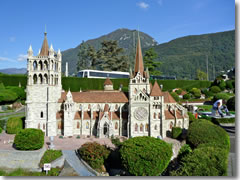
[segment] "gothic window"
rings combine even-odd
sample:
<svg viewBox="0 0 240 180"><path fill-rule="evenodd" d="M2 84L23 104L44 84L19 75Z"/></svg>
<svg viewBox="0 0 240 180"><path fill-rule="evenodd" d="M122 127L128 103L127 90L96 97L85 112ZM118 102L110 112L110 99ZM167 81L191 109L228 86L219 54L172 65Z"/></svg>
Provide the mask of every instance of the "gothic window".
<svg viewBox="0 0 240 180"><path fill-rule="evenodd" d="M89 122L87 122L86 125L86 129L89 129Z"/></svg>
<svg viewBox="0 0 240 180"><path fill-rule="evenodd" d="M77 123L77 129L81 128L80 127L80 123L78 121Z"/></svg>
<svg viewBox="0 0 240 180"><path fill-rule="evenodd" d="M145 131L149 131L148 130L149 127L147 123L145 126Z"/></svg>
<svg viewBox="0 0 240 180"><path fill-rule="evenodd" d="M157 130L158 129L156 124L154 127L154 130Z"/></svg>
<svg viewBox="0 0 240 180"><path fill-rule="evenodd" d="M153 118L156 119L156 114L155 112Z"/></svg>
<svg viewBox="0 0 240 180"><path fill-rule="evenodd" d="M116 121L115 126L115 130L119 129L118 128L118 123Z"/></svg>
<svg viewBox="0 0 240 180"><path fill-rule="evenodd" d="M42 61L39 61L39 67L40 69L38 70L43 70L43 65Z"/></svg>
<svg viewBox="0 0 240 180"><path fill-rule="evenodd" d="M53 78L54 80L53 75L51 75L51 85L54 85L53 80Z"/></svg>
<svg viewBox="0 0 240 180"><path fill-rule="evenodd" d="M40 123L38 123L38 129L40 129Z"/></svg>
<svg viewBox="0 0 240 180"><path fill-rule="evenodd" d="M115 108L116 111L118 109L118 105L116 103Z"/></svg>
<svg viewBox="0 0 240 180"><path fill-rule="evenodd" d="M170 122L169 128L172 129L173 125L173 122Z"/></svg>
<svg viewBox="0 0 240 180"><path fill-rule="evenodd" d="M140 124L140 132L143 132L143 124Z"/></svg>
<svg viewBox="0 0 240 180"><path fill-rule="evenodd" d="M161 114L159 112L158 114L158 119L160 119L161 118Z"/></svg>
<svg viewBox="0 0 240 180"><path fill-rule="evenodd" d="M43 130L45 130L45 122L43 125Z"/></svg>
<svg viewBox="0 0 240 180"><path fill-rule="evenodd" d="M137 89L135 87L134 92L135 95L137 93Z"/></svg>
<svg viewBox="0 0 240 180"><path fill-rule="evenodd" d="M43 118L43 112L41 110L40 117Z"/></svg>
<svg viewBox="0 0 240 180"><path fill-rule="evenodd" d="M33 63L33 70L37 70L37 62L35 60Z"/></svg>
<svg viewBox="0 0 240 180"><path fill-rule="evenodd" d="M124 129L127 130L127 123L124 123Z"/></svg>
<svg viewBox="0 0 240 180"><path fill-rule="evenodd" d="M39 83L42 84L43 82L43 78L41 74L39 74Z"/></svg>
<svg viewBox="0 0 240 180"><path fill-rule="evenodd" d="M50 69L53 70L54 70L54 63L55 62L51 61L52 68Z"/></svg>
<svg viewBox="0 0 240 180"><path fill-rule="evenodd" d="M138 129L138 124L136 122L135 126L135 130L137 133Z"/></svg>
<svg viewBox="0 0 240 180"><path fill-rule="evenodd" d="M47 84L48 84L48 77L46 73L44 76L44 83Z"/></svg>
<svg viewBox="0 0 240 180"><path fill-rule="evenodd" d="M37 84L37 76L38 75L34 74L33 79L33 83L36 84Z"/></svg>
<svg viewBox="0 0 240 180"><path fill-rule="evenodd" d="M44 62L44 70L48 70L48 64L46 60Z"/></svg>

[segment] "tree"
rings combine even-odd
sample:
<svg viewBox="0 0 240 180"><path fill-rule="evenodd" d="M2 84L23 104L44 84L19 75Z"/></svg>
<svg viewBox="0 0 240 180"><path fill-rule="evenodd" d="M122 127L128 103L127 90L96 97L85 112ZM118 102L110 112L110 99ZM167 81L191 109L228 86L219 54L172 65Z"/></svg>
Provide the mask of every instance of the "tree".
<svg viewBox="0 0 240 180"><path fill-rule="evenodd" d="M82 69L87 69L88 67L89 62L88 51L88 47L87 45L83 40L79 47L79 51L78 56L79 58L77 64L77 69L78 71Z"/></svg>
<svg viewBox="0 0 240 180"><path fill-rule="evenodd" d="M197 72L197 79L200 80L207 80L207 74L204 72L198 69Z"/></svg>
<svg viewBox="0 0 240 180"><path fill-rule="evenodd" d="M152 48L151 48L149 49L145 52L145 54L143 58L145 67L149 67L148 68L150 75L159 75L162 73L158 70L156 69L160 66L161 62L154 61L158 58L158 56L154 49Z"/></svg>
<svg viewBox="0 0 240 180"><path fill-rule="evenodd" d="M98 50L97 55L99 62L100 65L103 70L108 70L117 71L121 70L122 71L128 71L129 67L129 60L127 56L121 54L124 52L124 49L118 47L117 41L110 40L108 41L106 40L102 42L101 45L102 46L100 50Z"/></svg>

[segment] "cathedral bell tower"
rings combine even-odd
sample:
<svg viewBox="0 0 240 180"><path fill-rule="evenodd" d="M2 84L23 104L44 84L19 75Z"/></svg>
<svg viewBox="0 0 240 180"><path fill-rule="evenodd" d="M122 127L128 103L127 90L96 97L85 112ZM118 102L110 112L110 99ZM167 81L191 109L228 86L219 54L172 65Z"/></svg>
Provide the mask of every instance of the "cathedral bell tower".
<svg viewBox="0 0 240 180"><path fill-rule="evenodd" d="M149 134L149 98L150 90L149 75L148 70L144 72L143 56L142 58L141 43L140 38L138 33L138 42L137 44L136 55L134 73L130 68L130 73L129 94L129 111L128 132L128 136L130 137L141 136L148 136Z"/></svg>
<svg viewBox="0 0 240 180"><path fill-rule="evenodd" d="M54 50L52 44L49 49L47 38L47 34L45 31L44 35L44 39L41 50L35 57L33 54L33 50L31 44L28 50L27 67L27 85L26 92L27 90L26 111L26 128L35 128L40 129L44 132L46 136L56 136L57 134L56 116L58 101L61 95L62 86L61 81L61 64L62 58L60 50L56 53Z"/></svg>

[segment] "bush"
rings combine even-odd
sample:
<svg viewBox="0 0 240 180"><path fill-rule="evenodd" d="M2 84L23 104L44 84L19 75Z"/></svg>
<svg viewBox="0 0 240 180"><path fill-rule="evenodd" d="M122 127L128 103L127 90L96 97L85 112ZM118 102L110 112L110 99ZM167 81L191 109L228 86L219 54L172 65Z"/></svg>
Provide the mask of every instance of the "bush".
<svg viewBox="0 0 240 180"><path fill-rule="evenodd" d="M0 135L2 132L2 128L0 126Z"/></svg>
<svg viewBox="0 0 240 180"><path fill-rule="evenodd" d="M183 90L179 89L175 91L179 96L182 92L182 91Z"/></svg>
<svg viewBox="0 0 240 180"><path fill-rule="evenodd" d="M194 115L190 112L188 112L189 119L189 123L191 123L197 120Z"/></svg>
<svg viewBox="0 0 240 180"><path fill-rule="evenodd" d="M62 156L62 154L61 150L47 150L42 157L39 165L41 168L43 167L44 163L50 163L58 158Z"/></svg>
<svg viewBox="0 0 240 180"><path fill-rule="evenodd" d="M119 138L117 138L111 137L111 140L112 144L113 144L117 147L119 148L120 147L122 143L121 143Z"/></svg>
<svg viewBox="0 0 240 180"><path fill-rule="evenodd" d="M179 102L180 99L177 93L173 92L170 93L173 98L174 98L176 102Z"/></svg>
<svg viewBox="0 0 240 180"><path fill-rule="evenodd" d="M120 149L120 153L123 167L131 174L137 176L157 176L161 174L167 167L170 161L172 154L172 150L171 145L159 139L147 136L144 136L140 137L136 137L128 139L128 140L123 142L121 147Z"/></svg>
<svg viewBox="0 0 240 180"><path fill-rule="evenodd" d="M226 82L223 80L221 80L219 84L219 86L222 91L225 90L226 86Z"/></svg>
<svg viewBox="0 0 240 180"><path fill-rule="evenodd" d="M235 111L235 97L236 96L232 97L229 99L228 100L226 105L227 105L228 110L233 111Z"/></svg>
<svg viewBox="0 0 240 180"><path fill-rule="evenodd" d="M21 130L23 129L23 118L25 117L12 117L8 119L6 127L6 132L9 134L16 134Z"/></svg>
<svg viewBox="0 0 240 180"><path fill-rule="evenodd" d="M104 164L104 159L105 161L108 157L110 153L110 152L106 147L95 142L91 143L86 143L82 145L80 149L78 149L78 152L83 160L87 162L90 166L100 172L102 172L102 167Z"/></svg>
<svg viewBox="0 0 240 180"><path fill-rule="evenodd" d="M228 101L226 100L230 99L230 96L228 94L224 93L217 93L214 97L214 101L221 99Z"/></svg>
<svg viewBox="0 0 240 180"><path fill-rule="evenodd" d="M188 94L183 95L183 99L190 99L191 98L191 94L187 93Z"/></svg>
<svg viewBox="0 0 240 180"><path fill-rule="evenodd" d="M187 144L184 144L179 151L178 155L178 159L180 160L185 156L192 152L192 151L191 147Z"/></svg>
<svg viewBox="0 0 240 180"><path fill-rule="evenodd" d="M233 85L234 81L230 80L226 81L226 87L227 89L231 89L231 90L235 87Z"/></svg>
<svg viewBox="0 0 240 180"><path fill-rule="evenodd" d="M173 127L172 130L172 136L175 140L176 139L181 135L182 131L183 130L179 127Z"/></svg>
<svg viewBox="0 0 240 180"><path fill-rule="evenodd" d="M10 90L4 89L0 89L0 104L12 103L12 102L16 101L18 97L16 93Z"/></svg>
<svg viewBox="0 0 240 180"><path fill-rule="evenodd" d="M0 119L0 128L5 129L6 120L4 119Z"/></svg>
<svg viewBox="0 0 240 180"><path fill-rule="evenodd" d="M42 130L38 129L28 128L29 129L24 129L19 131L16 135L14 141L14 143L17 149L22 150L37 150L43 147L44 141L44 134Z"/></svg>
<svg viewBox="0 0 240 180"><path fill-rule="evenodd" d="M192 88L190 91L191 94L196 98L200 98L201 96L201 90L196 88Z"/></svg>
<svg viewBox="0 0 240 180"><path fill-rule="evenodd" d="M221 89L217 86L212 86L210 89L211 92L213 93L217 93L221 92Z"/></svg>
<svg viewBox="0 0 240 180"><path fill-rule="evenodd" d="M222 123L235 123L235 118L213 118L212 122L213 120L213 122L217 122L217 124Z"/></svg>
<svg viewBox="0 0 240 180"><path fill-rule="evenodd" d="M214 96L213 92L211 91L207 91L209 90L205 89L201 92L206 95L205 96L205 97L209 97Z"/></svg>
<svg viewBox="0 0 240 180"><path fill-rule="evenodd" d="M220 149L222 148L207 146L209 147L199 148L195 149L193 152L182 158L180 167L177 171L173 171L170 175L179 176L226 176L227 174L228 158L228 153L229 152L224 149Z"/></svg>
<svg viewBox="0 0 240 180"><path fill-rule="evenodd" d="M222 146L222 148L230 149L230 141L229 136L226 131L222 128L214 124L209 121L205 120L199 120L190 124L188 131L187 140L189 144L196 148L197 147L201 144L210 143L216 145Z"/></svg>

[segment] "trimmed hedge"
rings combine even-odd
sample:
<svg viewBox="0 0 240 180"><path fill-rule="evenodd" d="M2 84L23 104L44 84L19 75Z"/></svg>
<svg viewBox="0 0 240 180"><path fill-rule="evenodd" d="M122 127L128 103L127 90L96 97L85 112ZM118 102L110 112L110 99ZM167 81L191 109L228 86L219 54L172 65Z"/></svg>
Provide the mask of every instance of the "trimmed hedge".
<svg viewBox="0 0 240 180"><path fill-rule="evenodd" d="M141 137L137 137L131 138L126 141L123 142L121 147L120 150L120 155L122 160L122 164L125 169L131 174L137 176L157 176L161 174L167 167L170 161L172 154L172 150L171 145L159 139L147 136L143 136Z"/></svg>
<svg viewBox="0 0 240 180"><path fill-rule="evenodd" d="M217 93L214 97L214 101L216 101L220 99L226 100L230 99L230 96L228 94L224 93Z"/></svg>
<svg viewBox="0 0 240 180"><path fill-rule="evenodd" d="M177 159L178 158L180 160L187 155L192 152L192 151L191 147L187 144L184 144L179 151Z"/></svg>
<svg viewBox="0 0 240 180"><path fill-rule="evenodd" d="M62 156L62 151L60 150L47 150L42 157L39 165L41 168L43 167L44 163L50 163L58 158Z"/></svg>
<svg viewBox="0 0 240 180"><path fill-rule="evenodd" d="M182 131L183 130L179 127L173 127L172 130L172 136L175 140L176 139L181 135Z"/></svg>
<svg viewBox="0 0 240 180"><path fill-rule="evenodd" d="M44 143L44 132L42 130L38 129L28 128L29 129L24 129L19 131L16 135L14 141L14 143L17 149L20 150L37 150L42 148Z"/></svg>
<svg viewBox="0 0 240 180"><path fill-rule="evenodd" d="M221 89L217 86L212 86L210 89L211 92L213 93L217 93L221 92Z"/></svg>
<svg viewBox="0 0 240 180"><path fill-rule="evenodd" d="M191 94L187 93L188 94L183 95L183 99L190 99L191 98Z"/></svg>
<svg viewBox="0 0 240 180"><path fill-rule="evenodd" d="M228 98L227 104L226 104L229 110L231 111L235 111L235 95L233 98L232 96L229 100Z"/></svg>
<svg viewBox="0 0 240 180"><path fill-rule="evenodd" d="M21 130L23 129L23 121L24 117L12 117L8 119L6 127L6 132L9 134L16 134Z"/></svg>
<svg viewBox="0 0 240 180"><path fill-rule="evenodd" d="M169 173L173 176L226 176L227 174L228 158L228 151L224 149L215 147L208 146L204 147L195 149L192 153L190 153L182 158L180 168L176 171Z"/></svg>
<svg viewBox="0 0 240 180"><path fill-rule="evenodd" d="M104 171L103 170L102 167L104 164L104 159L105 161L108 157L110 153L110 152L106 147L95 142L91 142L93 143L86 143L81 146L82 147L78 149L78 152L83 160L87 162L90 166L100 172Z"/></svg>
<svg viewBox="0 0 240 180"><path fill-rule="evenodd" d="M188 112L189 119L189 123L195 122L197 120L194 115L190 112Z"/></svg>
<svg viewBox="0 0 240 180"><path fill-rule="evenodd" d="M190 91L191 94L196 98L200 98L201 96L201 90L196 88L192 88Z"/></svg>
<svg viewBox="0 0 240 180"><path fill-rule="evenodd" d="M0 126L0 135L2 132L2 128Z"/></svg>
<svg viewBox="0 0 240 180"><path fill-rule="evenodd" d="M229 136L226 131L222 128L214 124L209 121L205 120L200 120L199 118L199 120L194 122L190 124L188 131L187 142L195 148L199 146L201 144L210 143L217 146L221 146L221 147L229 150L230 148L230 141Z"/></svg>
<svg viewBox="0 0 240 180"><path fill-rule="evenodd" d="M235 123L235 118L212 118L212 122L223 123Z"/></svg>
<svg viewBox="0 0 240 180"><path fill-rule="evenodd" d="M180 99L177 93L173 92L170 93L173 98L174 98L176 102L179 102Z"/></svg>

